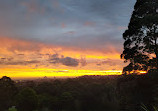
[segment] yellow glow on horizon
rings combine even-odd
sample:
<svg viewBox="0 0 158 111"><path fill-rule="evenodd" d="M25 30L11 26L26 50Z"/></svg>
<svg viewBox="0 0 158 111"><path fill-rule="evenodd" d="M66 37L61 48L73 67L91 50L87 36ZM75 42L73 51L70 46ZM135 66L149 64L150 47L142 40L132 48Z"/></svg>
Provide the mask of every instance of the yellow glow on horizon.
<svg viewBox="0 0 158 111"><path fill-rule="evenodd" d="M147 71L138 71L138 73L143 74L147 73Z"/></svg>
<svg viewBox="0 0 158 111"><path fill-rule="evenodd" d="M1 39L0 50L1 54L0 55L0 59L2 60L2 64L0 66L0 76L8 76L14 78L24 78L45 77L43 76L52 77L73 77L87 75L118 75L123 73L119 70L121 70L123 65L123 61L121 60L120 59L120 52L117 51L114 47L109 44L107 50L99 49L92 49L90 48L84 49L77 47L66 46L43 43L38 41L33 41L15 38L4 37L0 37ZM79 64L77 67L73 67L65 65L62 63L53 64L51 60L53 59L52 55L57 54L58 54L59 58L59 59L63 57L69 57L77 60ZM109 69L116 69L114 70L107 70Z"/></svg>
<svg viewBox="0 0 158 111"><path fill-rule="evenodd" d="M3 76L7 76L13 78L41 78L46 76L47 77L75 77L87 75L121 75L122 73L122 71L118 70L111 70L101 71L85 70L74 70L58 69L9 69L5 68L7 69L0 69L1 74L1 78Z"/></svg>

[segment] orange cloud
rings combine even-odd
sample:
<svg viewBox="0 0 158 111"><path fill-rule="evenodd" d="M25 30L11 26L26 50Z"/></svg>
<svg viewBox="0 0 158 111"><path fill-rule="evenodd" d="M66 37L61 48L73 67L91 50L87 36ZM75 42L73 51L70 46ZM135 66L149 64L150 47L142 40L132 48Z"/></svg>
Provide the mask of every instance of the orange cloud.
<svg viewBox="0 0 158 111"><path fill-rule="evenodd" d="M83 49L71 47L58 46L50 44L46 44L39 42L25 40L9 38L5 37L0 37L0 43L1 51L3 48L3 52L2 50L1 54L9 53L27 53L32 54L32 53L49 54L54 54L55 52L60 53L65 56L75 57L76 58L80 58L81 56L85 56L86 58L97 59L104 59L109 58L116 59L120 59L120 54L114 47L109 45L108 50L85 49Z"/></svg>
<svg viewBox="0 0 158 111"><path fill-rule="evenodd" d="M83 49L71 47L57 46L57 45L41 43L41 42L25 40L12 38L4 37L0 37L0 65L1 71L2 69L7 67L8 69L12 68L17 69L24 69L22 68L31 69L42 69L40 68L49 69L54 69L58 70L62 69L69 70L88 70L95 71L116 70L122 70L122 66L124 66L124 64L122 60L120 60L120 54L118 51L117 52L113 46L109 45L109 49L110 51L101 50ZM50 63L53 61L50 61L51 57L55 54L59 54L60 56L60 61L56 64Z"/></svg>

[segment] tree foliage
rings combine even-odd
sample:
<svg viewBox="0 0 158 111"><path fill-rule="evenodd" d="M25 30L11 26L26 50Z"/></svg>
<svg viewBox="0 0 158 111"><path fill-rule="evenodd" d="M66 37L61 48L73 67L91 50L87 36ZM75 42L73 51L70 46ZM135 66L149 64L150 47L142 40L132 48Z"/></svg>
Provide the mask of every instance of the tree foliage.
<svg viewBox="0 0 158 111"><path fill-rule="evenodd" d="M17 95L16 100L16 105L18 109L18 110L23 111L32 111L36 109L38 104L38 99L36 93L33 89L29 88L24 88L24 89L20 91Z"/></svg>
<svg viewBox="0 0 158 111"><path fill-rule="evenodd" d="M0 99L0 111L143 111L141 107L142 102L148 109L152 111L152 105L156 106L158 102L158 80L157 82L158 77L152 74L150 75L145 75L137 76L139 75L116 76L84 76L76 78L66 79L60 79L56 80L52 79L48 80L36 80L32 81L34 87L30 86L30 81L16 81L15 83L8 77L3 77L0 81L1 88ZM13 93L15 89L19 89L14 93ZM47 89L45 92L43 88Z"/></svg>
<svg viewBox="0 0 158 111"><path fill-rule="evenodd" d="M8 109L8 107L13 103L12 99L13 100L15 93L16 95L17 89L13 80L12 80L8 77L5 76L1 78L0 81L0 96L1 94L0 99L0 110L2 111L6 109Z"/></svg>
<svg viewBox="0 0 158 111"><path fill-rule="evenodd" d="M123 72L129 71L129 72L137 70L147 70L153 68L158 68L158 41L157 43L158 35L158 1L156 0L137 0L136 4L135 4L133 13L131 17L130 22L128 26L128 28L123 34L123 39L125 40L124 45L124 50L122 54L121 53L121 58L125 60L124 62L130 62L128 66L124 68Z"/></svg>

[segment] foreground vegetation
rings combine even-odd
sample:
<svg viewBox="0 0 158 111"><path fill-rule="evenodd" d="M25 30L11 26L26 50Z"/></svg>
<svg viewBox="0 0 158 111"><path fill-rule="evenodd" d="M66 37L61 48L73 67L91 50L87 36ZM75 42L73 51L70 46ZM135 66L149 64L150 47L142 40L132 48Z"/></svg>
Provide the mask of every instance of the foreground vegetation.
<svg viewBox="0 0 158 111"><path fill-rule="evenodd" d="M158 99L158 76L150 74L151 75L144 75L112 76L85 76L76 78L66 79L47 79L47 78L39 80L29 81L14 81L7 77L2 77L0 80L0 111L144 111L146 107L146 109L150 111L154 110L157 105Z"/></svg>

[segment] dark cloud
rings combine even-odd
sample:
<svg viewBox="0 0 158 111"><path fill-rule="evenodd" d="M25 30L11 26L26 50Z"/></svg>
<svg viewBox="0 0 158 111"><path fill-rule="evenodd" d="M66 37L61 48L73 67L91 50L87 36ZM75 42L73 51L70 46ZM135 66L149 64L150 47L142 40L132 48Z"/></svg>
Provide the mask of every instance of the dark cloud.
<svg viewBox="0 0 158 111"><path fill-rule="evenodd" d="M0 62L9 62L13 60L15 58L11 57L7 58L3 57L4 58L0 58Z"/></svg>
<svg viewBox="0 0 158 111"><path fill-rule="evenodd" d="M21 60L14 60L14 58L10 57L12 58L0 58L0 65L25 65L38 64L41 62L37 60L33 60L27 61L23 60L19 61Z"/></svg>
<svg viewBox="0 0 158 111"><path fill-rule="evenodd" d="M75 67L79 65L79 61L77 59L69 57L65 57L62 55L56 54L54 54L50 57L49 62L55 64L60 63L66 66L70 66Z"/></svg>
<svg viewBox="0 0 158 111"><path fill-rule="evenodd" d="M63 58L60 60L63 65L76 67L76 66L80 65L79 64L78 60L70 57L67 57Z"/></svg>
<svg viewBox="0 0 158 111"><path fill-rule="evenodd" d="M49 62L55 64L60 63L60 59L61 59L59 54L54 54L50 56Z"/></svg>

